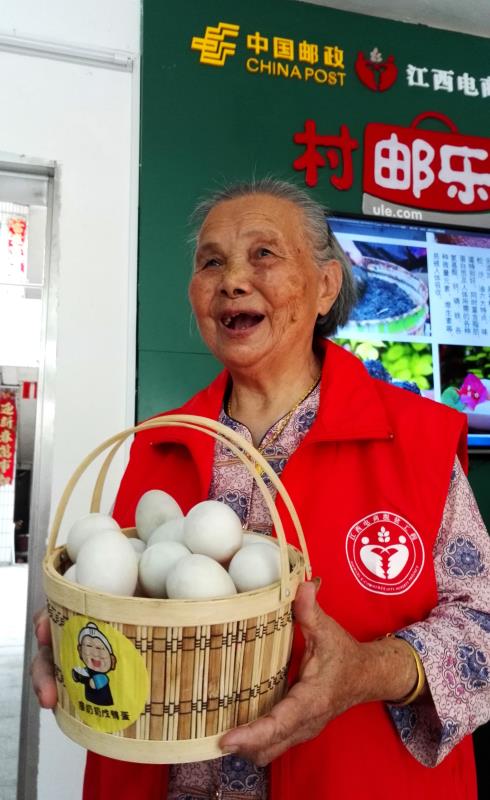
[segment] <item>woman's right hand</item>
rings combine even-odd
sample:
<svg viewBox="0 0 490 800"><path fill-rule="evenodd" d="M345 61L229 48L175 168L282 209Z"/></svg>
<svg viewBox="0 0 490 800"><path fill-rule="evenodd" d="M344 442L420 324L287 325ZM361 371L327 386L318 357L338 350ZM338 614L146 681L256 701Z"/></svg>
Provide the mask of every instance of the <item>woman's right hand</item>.
<svg viewBox="0 0 490 800"><path fill-rule="evenodd" d="M38 652L34 658L31 665L31 674L33 687L41 707L51 709L55 707L57 702L57 689L54 674L54 667L49 619L47 609L43 608L35 613L33 620L35 630L35 634L38 642Z"/></svg>

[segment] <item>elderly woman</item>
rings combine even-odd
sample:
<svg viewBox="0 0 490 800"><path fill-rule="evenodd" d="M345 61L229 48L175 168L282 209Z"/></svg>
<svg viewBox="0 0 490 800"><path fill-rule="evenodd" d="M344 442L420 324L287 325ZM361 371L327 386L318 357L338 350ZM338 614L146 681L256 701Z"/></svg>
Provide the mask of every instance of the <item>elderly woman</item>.
<svg viewBox="0 0 490 800"><path fill-rule="evenodd" d="M216 418L251 441L282 477L302 520L317 580L301 586L294 605L299 636L294 644L290 691L269 715L222 736L223 759L171 768L123 763L89 754L83 799L193 800L199 798L295 800L299 797L413 800L414 796L436 798L477 798L470 732L489 718L490 545L460 462L464 459L464 417L454 411L370 377L361 362L326 339L347 319L356 295L350 268L328 230L323 211L303 191L273 179L227 189L200 207L200 227L189 294L202 338L226 370L178 411ZM232 505L248 529L271 533L271 520L252 479L222 446L185 430L163 429L137 435L113 513L122 525L133 525L135 504L146 489L161 488L173 494L185 510L208 496ZM49 673L49 652L43 647L34 667L34 683L43 706L54 705L55 688ZM47 644L44 620L38 627L40 642Z"/></svg>

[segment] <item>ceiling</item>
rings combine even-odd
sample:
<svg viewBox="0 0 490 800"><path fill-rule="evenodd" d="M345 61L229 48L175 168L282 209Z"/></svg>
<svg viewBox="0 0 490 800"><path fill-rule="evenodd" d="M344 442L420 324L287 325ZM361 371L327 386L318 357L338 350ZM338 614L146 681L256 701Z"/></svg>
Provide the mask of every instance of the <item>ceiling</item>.
<svg viewBox="0 0 490 800"><path fill-rule="evenodd" d="M490 37L490 0L427 0L364 0L306 0L309 2L333 8L402 21L422 24L454 31L482 36Z"/></svg>

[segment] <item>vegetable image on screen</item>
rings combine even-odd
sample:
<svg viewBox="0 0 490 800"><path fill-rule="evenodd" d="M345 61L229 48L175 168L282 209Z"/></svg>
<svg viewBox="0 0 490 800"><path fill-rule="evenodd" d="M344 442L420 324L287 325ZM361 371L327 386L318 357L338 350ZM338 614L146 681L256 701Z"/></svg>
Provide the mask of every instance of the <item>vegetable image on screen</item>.
<svg viewBox="0 0 490 800"><path fill-rule="evenodd" d="M441 368L441 400L447 405L467 414L469 430L490 432L490 347L440 345L439 351Z"/></svg>
<svg viewBox="0 0 490 800"><path fill-rule="evenodd" d="M400 226L389 227L384 223L376 223L371 221L347 220L333 217L328 220L339 244L352 266L358 295L358 301L345 328L341 331L341 335L381 336L385 334L430 335L430 312L428 282L427 244L425 236L418 231Z"/></svg>
<svg viewBox="0 0 490 800"><path fill-rule="evenodd" d="M433 367L431 346L425 343L409 342L389 342L380 340L362 341L351 339L340 338L335 341L363 361L371 376L394 384L401 387L429 397L433 397Z"/></svg>
<svg viewBox="0 0 490 800"><path fill-rule="evenodd" d="M355 330L363 334L404 333L408 335L422 334L426 332L426 324L428 320L428 290L426 285L421 279L404 268L392 263L370 258L362 258L360 262L353 266L353 270L358 292L358 299L345 330Z"/></svg>

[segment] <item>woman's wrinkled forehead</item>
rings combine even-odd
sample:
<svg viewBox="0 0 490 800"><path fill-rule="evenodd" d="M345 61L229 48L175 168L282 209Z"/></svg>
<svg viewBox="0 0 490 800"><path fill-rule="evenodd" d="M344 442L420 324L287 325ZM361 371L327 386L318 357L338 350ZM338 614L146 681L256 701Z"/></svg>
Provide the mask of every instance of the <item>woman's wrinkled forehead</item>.
<svg viewBox="0 0 490 800"><path fill-rule="evenodd" d="M288 200L264 194L252 194L219 202L210 210L203 222L197 238L198 247L216 238L252 238L256 236L265 236L269 239L275 238L289 244L305 242L307 235L303 211Z"/></svg>

